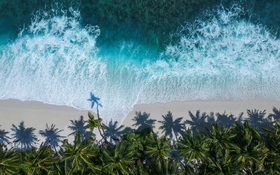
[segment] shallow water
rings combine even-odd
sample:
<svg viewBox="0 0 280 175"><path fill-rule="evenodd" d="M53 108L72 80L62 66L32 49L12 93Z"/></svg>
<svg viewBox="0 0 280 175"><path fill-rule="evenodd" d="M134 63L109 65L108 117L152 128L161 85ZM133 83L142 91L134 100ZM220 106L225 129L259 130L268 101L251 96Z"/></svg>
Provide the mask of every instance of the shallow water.
<svg viewBox="0 0 280 175"><path fill-rule="evenodd" d="M88 14L83 13L83 8L75 6L66 7L60 4L56 4L46 8L36 9L31 16L27 14L21 18L28 21L21 23L12 19L9 24L7 18L2 15L2 26L0 32L0 99L6 99L13 98L23 100L34 100L52 104L72 106L79 109L96 111L97 105L102 117L106 119L121 120L132 110L135 104L173 101L182 100L210 100L215 99L238 100L261 98L268 99L280 100L280 57L279 53L280 43L276 30L278 25L277 18L274 23L271 17L266 19L263 10L257 14L252 12L250 4L231 4L206 6L195 4L191 7L199 10L179 25L177 20L169 26L163 26L157 29L155 25L167 23L161 21L154 25L149 21L145 24L134 21L126 21L119 17L121 13L104 21L95 19L90 19ZM267 4L266 13L271 14L275 9ZM98 102L99 106L95 103L92 107L92 102ZM173 19L169 15L166 19ZM116 25L120 19L120 25ZM18 28L14 27L17 22ZM88 16L83 18L83 14Z"/></svg>

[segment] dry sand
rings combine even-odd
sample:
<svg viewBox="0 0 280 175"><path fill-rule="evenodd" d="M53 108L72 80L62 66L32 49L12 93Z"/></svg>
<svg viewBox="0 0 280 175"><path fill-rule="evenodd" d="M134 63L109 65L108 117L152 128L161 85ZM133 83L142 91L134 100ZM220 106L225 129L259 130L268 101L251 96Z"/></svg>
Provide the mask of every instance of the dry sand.
<svg viewBox="0 0 280 175"><path fill-rule="evenodd" d="M39 130L43 130L46 128L46 124L50 125L55 124L57 128L65 130L59 134L66 136L72 131L67 127L71 124L70 120L79 120L80 116L84 116L84 120L86 120L88 111L80 111L70 107L64 106L59 106L46 104L39 102L30 101L22 102L18 100L8 99L10 100L0 100L0 113L1 125L0 129L11 132L12 125L18 126L22 120L24 123L25 127L32 127L36 128L34 133L38 138L43 139L39 134ZM153 119L158 121L162 121L162 115L165 115L170 110L175 118L184 117L183 121L190 119L188 111L194 113L198 110L209 113L212 112L218 112L222 113L224 112L238 116L242 112L246 113L246 109L252 109L267 110L267 113L271 113L273 107L280 108L280 101L266 100L246 100L244 101L191 101L175 102L165 103L145 104L135 105L134 109L128 115L123 121L122 125L135 129L133 118L136 116L134 112L145 112L150 114L149 119ZM158 127L160 122L155 122L155 131Z"/></svg>

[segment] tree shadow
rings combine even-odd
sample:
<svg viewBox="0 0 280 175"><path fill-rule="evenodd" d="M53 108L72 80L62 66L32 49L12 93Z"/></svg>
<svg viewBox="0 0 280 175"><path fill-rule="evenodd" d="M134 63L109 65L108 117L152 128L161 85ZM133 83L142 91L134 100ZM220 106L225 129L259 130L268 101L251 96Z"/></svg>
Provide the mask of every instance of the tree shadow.
<svg viewBox="0 0 280 175"><path fill-rule="evenodd" d="M247 110L247 113L249 118L247 120L252 127L256 127L259 132L262 133L266 133L263 130L263 128L270 128L274 123L271 117L265 117L266 113L266 110L262 111L260 111L255 109L253 110Z"/></svg>
<svg viewBox="0 0 280 175"><path fill-rule="evenodd" d="M7 143L8 145L10 137L6 135L10 132L5 131L4 129L0 129L0 144L4 146L5 148Z"/></svg>
<svg viewBox="0 0 280 175"><path fill-rule="evenodd" d="M77 132L80 132L81 133L80 138L83 140L92 136L95 137L95 134L93 133L89 133L91 132L87 131L89 128L89 124L86 124L84 120L83 121L83 116L80 116L80 120L70 120L72 125L73 126L68 126L68 128L72 130L72 131L74 131L67 136L76 135Z"/></svg>
<svg viewBox="0 0 280 175"><path fill-rule="evenodd" d="M149 127L154 128L154 126L153 126L156 120L148 119L150 115L151 114L149 114L145 112L142 114L141 112L137 112L136 110L135 114L136 112L136 115L132 120L136 122L136 123L131 126L139 127L135 130L138 131L140 131L144 129Z"/></svg>
<svg viewBox="0 0 280 175"><path fill-rule="evenodd" d="M61 136L58 134L64 130L59 130L57 127L56 129L54 124L52 124L49 128L48 124L46 124L46 128L45 130L41 130L40 129L39 134L46 138L45 139L44 146L46 146L50 145L53 150L54 148L55 152L57 152L56 148L59 147L59 143L63 140L60 140L66 137L62 136Z"/></svg>
<svg viewBox="0 0 280 175"><path fill-rule="evenodd" d="M10 134L14 137L11 137L15 140L13 142L17 148L21 151L23 151L31 149L33 144L37 141L37 139L34 133L34 132L36 129L32 127L26 128L25 128L24 124L23 120L19 125L17 128L13 123L11 130L15 133Z"/></svg>
<svg viewBox="0 0 280 175"><path fill-rule="evenodd" d="M207 116L206 112L200 114L200 110L197 110L195 116L190 110L189 112L189 116L190 116L192 120L187 120L186 119L185 124L191 125L190 126L193 131L194 135L196 135L200 134L200 130L202 131L206 131L205 128L206 127L210 129L210 125L211 123L215 123L214 113L212 111L209 116L208 114Z"/></svg>
<svg viewBox="0 0 280 175"><path fill-rule="evenodd" d="M104 124L102 125L105 127L104 131L104 135L105 137L109 137L110 139L110 143L112 143L116 142L120 140L122 135L123 135L123 131L120 130L124 128L124 125L122 125L118 127L118 123L117 121L113 122L112 119L111 120L108 125L108 126Z"/></svg>
<svg viewBox="0 0 280 175"><path fill-rule="evenodd" d="M162 115L162 116L164 120L162 121L157 121L163 125L158 128L162 130L162 133L164 133L166 137L170 137L172 141L174 138L175 135L175 139L178 140L178 136L186 129L184 123L181 123L181 122L183 118L184 117L178 118L175 120L174 121L173 116L171 112L169 110L168 113L166 115Z"/></svg>
<svg viewBox="0 0 280 175"><path fill-rule="evenodd" d="M223 114L219 113L217 113L216 112L217 120L220 124L221 125L226 125L224 126L228 127L232 126L234 122L243 123L243 112L241 113L240 114L238 118L234 117L234 115L232 114L226 114L226 112L222 113Z"/></svg>
<svg viewBox="0 0 280 175"><path fill-rule="evenodd" d="M271 120L275 120L280 119L280 108L279 110L275 107L273 107L273 113L268 115L268 118Z"/></svg>
<svg viewBox="0 0 280 175"><path fill-rule="evenodd" d="M101 108L102 106L99 102L100 98L94 96L94 95L91 91L90 94L90 98L87 100L91 102L91 108L93 108L96 103L97 115L99 115L99 107L98 109L99 105ZM99 119L99 116L98 117Z"/></svg>

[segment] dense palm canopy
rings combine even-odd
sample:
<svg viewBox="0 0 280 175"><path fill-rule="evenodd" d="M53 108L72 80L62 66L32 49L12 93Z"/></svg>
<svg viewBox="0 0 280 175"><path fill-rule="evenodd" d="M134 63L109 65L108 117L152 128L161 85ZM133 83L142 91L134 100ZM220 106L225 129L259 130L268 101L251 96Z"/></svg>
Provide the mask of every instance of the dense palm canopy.
<svg viewBox="0 0 280 175"><path fill-rule="evenodd" d="M80 174L99 174L103 175L112 174L131 174L138 175L153 174L166 175L191 174L280 174L280 120L276 120L278 112L275 107L269 119L265 117L265 111L251 110L246 111L249 117L247 121L241 120L241 117L235 119L233 115L221 114L217 113L217 121L214 120L214 113L207 114L198 112L194 115L190 112L190 116L192 120L187 120L187 123L194 127L194 130L178 131L185 127L181 118L173 120L171 112L163 116L164 121L161 122L164 136L159 136L153 132L152 125L154 121L148 119L149 115L145 113L136 113L139 115L135 119L137 128L142 128L141 123L145 126L144 129L134 132L131 130L121 135L120 129L121 127L117 128L116 122L110 125L112 129L110 135L104 133L102 119L94 119L93 114L89 113L89 118L86 122L82 119L78 121L71 121L74 126L68 127L74 131L75 135L74 141L70 143L65 139L60 146L60 130L53 125L49 126L44 130L39 133L47 139L48 143L42 143L38 149L34 147L36 139L34 132L35 128L25 128L23 122L17 127L13 125L12 132L12 136L15 140L0 147L0 174L59 174L63 175ZM118 134L118 138L115 140L115 144L105 144L98 142L92 137L85 137L84 133L90 133L87 129L94 133L94 128L99 129L100 134L104 137L101 141L106 142L107 137ZM169 132L178 134L176 139L171 145L171 137ZM59 153L52 150L56 148L51 146L61 147ZM255 125L264 127L262 133ZM202 124L205 128L199 131L199 124ZM259 119L266 121L255 121L252 125L250 122ZM222 125L222 121L226 121L226 125ZM57 144L53 144L49 140L53 140ZM9 148L14 144L17 148ZM142 122L140 116L145 116ZM106 132L110 129L105 127ZM268 124L265 128L264 122ZM78 129L82 129L83 134ZM276 119L272 122L271 118ZM230 125L230 121L235 121L231 124ZM7 132L3 134L6 136Z"/></svg>

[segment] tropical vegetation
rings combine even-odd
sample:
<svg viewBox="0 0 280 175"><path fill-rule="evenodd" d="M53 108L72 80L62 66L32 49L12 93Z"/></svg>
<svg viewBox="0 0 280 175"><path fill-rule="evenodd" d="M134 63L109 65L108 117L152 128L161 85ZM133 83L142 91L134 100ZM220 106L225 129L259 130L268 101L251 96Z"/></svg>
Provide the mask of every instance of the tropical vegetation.
<svg viewBox="0 0 280 175"><path fill-rule="evenodd" d="M249 118L245 120L241 119L242 113L238 119L231 115L217 113L216 121L213 113L200 115L199 110L194 116L190 111L190 117L193 121L188 120L184 123L182 118L174 120L171 112L162 116L164 121L158 121L163 124L159 128L163 131L156 134L153 130L152 122L148 119L149 114L144 117L146 121L146 129L139 125L139 116L136 117L140 130L136 129L123 129L126 130L116 139L108 141L106 131L113 131L112 127L118 127L114 124L109 126L104 125L101 118L95 119L94 115L89 113L88 120L82 122L88 123L88 130L92 133L97 130L101 135L101 140L96 140L96 135L92 134L87 137L81 136L81 131L75 132L74 141L70 143L67 138L58 144L60 138L64 138L58 135L61 130L56 129L54 125L47 127L46 132L40 131L41 135L46 137L47 143L43 143L37 148L32 144L23 141L19 139L9 143L2 141L0 147L0 174L22 174L35 175L48 174L69 175L73 174L128 175L152 174L165 175L192 174L280 174L280 113L277 108L273 108L273 113L265 117L267 111L249 110L247 112ZM28 135L34 136L33 132L34 128L24 129L24 123L20 124L22 132L29 131ZM55 142L53 147L51 137L46 133L53 133ZM187 129L184 124L193 124L195 131L191 128ZM17 127L13 126L12 131L18 133ZM198 129L198 122L205 128ZM264 121L253 121L254 118L262 119ZM227 126L217 119L225 120ZM231 126L225 119L232 121ZM259 128L258 126L268 126L265 128ZM114 130L118 131L122 126ZM142 115L141 112L135 114ZM33 142L38 140L31 139Z"/></svg>

